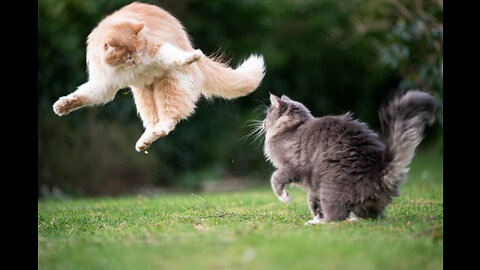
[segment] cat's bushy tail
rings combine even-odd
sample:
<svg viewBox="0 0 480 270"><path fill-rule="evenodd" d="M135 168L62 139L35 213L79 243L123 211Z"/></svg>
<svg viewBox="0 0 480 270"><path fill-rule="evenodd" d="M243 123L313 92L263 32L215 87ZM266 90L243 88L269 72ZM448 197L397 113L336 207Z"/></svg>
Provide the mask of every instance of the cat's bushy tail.
<svg viewBox="0 0 480 270"><path fill-rule="evenodd" d="M434 113L436 106L435 98L424 92L416 90L412 90L401 96L397 96L386 106L380 109L379 114L380 122L385 141L385 150L383 154L384 168L384 174L383 179L386 186L392 190L396 190L406 179L405 173L409 171L407 167L414 156L415 150L423 138L423 133L426 123L431 124L434 120Z"/></svg>
<svg viewBox="0 0 480 270"><path fill-rule="evenodd" d="M265 74L265 67L263 57L259 55L252 55L235 69L230 68L228 65L212 58L208 57L203 58L197 63L203 75L204 81L202 87L202 94L208 98L214 96L231 99L247 95L255 90L260 84Z"/></svg>

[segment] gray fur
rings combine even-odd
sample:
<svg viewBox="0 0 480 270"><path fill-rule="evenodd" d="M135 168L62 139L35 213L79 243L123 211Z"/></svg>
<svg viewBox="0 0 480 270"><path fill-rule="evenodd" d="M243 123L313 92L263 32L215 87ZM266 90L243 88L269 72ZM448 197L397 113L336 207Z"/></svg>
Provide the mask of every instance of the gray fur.
<svg viewBox="0 0 480 270"><path fill-rule="evenodd" d="M301 186L308 192L307 199L311 213L315 223L346 219L352 211L359 218L372 218L383 217L384 208L392 201L392 196L399 196L398 188L405 180L406 168L414 155L415 149L421 141L425 123L434 121L435 101L433 97L421 91L409 91L403 96L394 98L389 104L381 109L379 113L384 139L382 139L364 123L354 119L349 113L344 115L315 118L304 105L285 96L279 98L270 94L271 103L262 126L266 132L264 148L265 155L277 170L272 174L271 181L272 189L281 201L290 202L284 186L292 183Z"/></svg>

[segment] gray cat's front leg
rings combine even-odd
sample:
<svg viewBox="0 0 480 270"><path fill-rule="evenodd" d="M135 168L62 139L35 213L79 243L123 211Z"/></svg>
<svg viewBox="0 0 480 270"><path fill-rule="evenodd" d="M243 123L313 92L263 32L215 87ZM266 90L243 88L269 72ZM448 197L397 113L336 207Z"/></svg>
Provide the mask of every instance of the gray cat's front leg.
<svg viewBox="0 0 480 270"><path fill-rule="evenodd" d="M319 192L315 191L309 191L307 197L309 208L313 218L323 218L323 215L321 207L320 200Z"/></svg>
<svg viewBox="0 0 480 270"><path fill-rule="evenodd" d="M281 170L277 170L272 174L271 179L271 185L273 190L275 194L280 200L281 201L285 203L289 203L290 199L288 193L284 188L286 184L291 183L292 178L290 174L286 172Z"/></svg>

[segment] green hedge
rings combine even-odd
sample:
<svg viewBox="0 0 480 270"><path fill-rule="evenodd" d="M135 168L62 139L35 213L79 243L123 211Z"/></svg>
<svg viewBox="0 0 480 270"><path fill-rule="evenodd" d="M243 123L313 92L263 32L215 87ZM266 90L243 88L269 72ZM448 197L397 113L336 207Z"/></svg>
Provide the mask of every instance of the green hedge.
<svg viewBox="0 0 480 270"><path fill-rule="evenodd" d="M435 1L414 1L311 1L263 0L235 1L231 0L145 1L165 8L183 23L197 48L208 54L222 51L235 65L252 53L264 54L268 72L261 86L252 95L231 101L219 100L200 102L196 113L187 121L182 122L169 136L154 143L148 155L135 152L134 145L143 130L128 89L121 90L114 101L104 106L80 110L61 118L54 115L51 106L58 97L68 94L87 79L85 56L85 38L101 19L131 1L39 0L38 5L38 109L38 150L39 195L46 189L56 187L70 194L90 195L121 194L133 191L143 186L198 187L202 181L222 179L230 177L248 177L266 180L272 168L264 161L261 143L241 140L250 130L244 124L251 119L263 119L262 104L268 104L268 92L287 95L304 103L315 115L336 114L350 111L373 128L378 128L377 110L380 103L386 100L398 89L419 88L432 92L438 99L440 106L437 123L427 130L426 145L441 146L442 131L443 91L442 60L443 42L443 7Z"/></svg>

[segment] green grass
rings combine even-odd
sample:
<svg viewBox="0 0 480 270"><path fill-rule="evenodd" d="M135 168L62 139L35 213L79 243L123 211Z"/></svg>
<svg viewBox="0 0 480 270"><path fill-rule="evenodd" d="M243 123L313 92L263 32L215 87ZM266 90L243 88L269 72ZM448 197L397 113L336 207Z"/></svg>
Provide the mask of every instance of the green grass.
<svg viewBox="0 0 480 270"><path fill-rule="evenodd" d="M302 225L310 218L305 193L299 189L289 188L292 204L286 205L278 201L268 186L253 189L227 193L170 194L149 197L135 196L116 198L75 199L68 200L46 199L38 202L38 269L336 269L443 269L443 159L441 154L423 153L416 156L412 164L408 181L401 189L402 194L386 210L386 219L355 222L338 222L324 225L310 226Z"/></svg>

